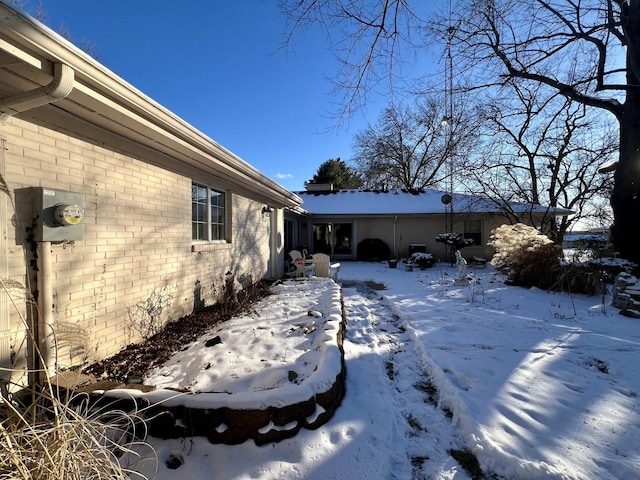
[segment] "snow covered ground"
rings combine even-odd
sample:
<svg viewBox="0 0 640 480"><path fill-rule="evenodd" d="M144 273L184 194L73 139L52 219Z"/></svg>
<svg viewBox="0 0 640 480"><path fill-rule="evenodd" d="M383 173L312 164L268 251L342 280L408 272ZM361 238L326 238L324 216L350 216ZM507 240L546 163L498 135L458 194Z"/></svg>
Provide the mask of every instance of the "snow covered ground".
<svg viewBox="0 0 640 480"><path fill-rule="evenodd" d="M258 447L251 440L236 446L213 445L201 437L172 440L149 439L159 458L142 462L135 468L152 478L163 479L465 479L476 478L453 459L459 452L472 452L488 478L523 479L640 479L640 361L640 321L621 316L609 304L611 298L576 296L508 286L490 267L471 271L478 280L464 287L453 286L454 268L438 265L424 271L409 272L375 263L343 263L340 273L348 325L344 344L348 392L332 420L317 430L302 430L293 439ZM256 310L271 314L278 309L278 299L269 297ZM281 304L291 311L296 310L296 299L289 298ZM300 295L299 310L309 308L308 299Z"/></svg>

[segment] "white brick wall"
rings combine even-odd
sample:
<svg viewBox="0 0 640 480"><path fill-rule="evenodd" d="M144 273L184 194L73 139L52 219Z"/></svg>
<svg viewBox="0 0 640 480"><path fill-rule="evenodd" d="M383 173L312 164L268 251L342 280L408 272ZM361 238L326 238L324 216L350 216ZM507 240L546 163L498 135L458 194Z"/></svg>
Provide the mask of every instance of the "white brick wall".
<svg viewBox="0 0 640 480"><path fill-rule="evenodd" d="M151 297L165 304L160 320L164 322L189 314L193 311L196 281L200 282L202 295L207 305L213 304L222 291L224 275L229 269L239 276L248 275L255 281L265 275L269 253L269 220L261 215L262 203L232 194L227 196L227 206L232 212L231 244L210 245L193 249L191 239L191 184L193 179L164 170L127 155L17 118L10 118L0 125L0 133L6 140L6 181L11 190L35 186L74 191L84 194L84 239L67 245L52 244L53 261L54 317L56 322L87 335L69 335L60 354L61 367L82 363L84 354L89 362L115 353L123 347L141 338L132 321ZM9 224L11 276L22 281L28 268L23 258L23 248L15 246L15 229Z"/></svg>

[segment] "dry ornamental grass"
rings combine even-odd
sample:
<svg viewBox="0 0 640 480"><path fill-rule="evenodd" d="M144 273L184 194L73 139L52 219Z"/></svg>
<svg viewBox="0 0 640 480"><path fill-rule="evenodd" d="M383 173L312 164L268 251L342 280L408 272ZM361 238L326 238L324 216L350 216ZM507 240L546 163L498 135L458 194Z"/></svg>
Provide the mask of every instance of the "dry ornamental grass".
<svg viewBox="0 0 640 480"><path fill-rule="evenodd" d="M4 387L0 429L0 479L37 479L41 480L78 479L126 479L145 478L131 469L140 458L138 453L144 444L143 440L138 440L134 434L144 433L144 423L136 413L113 410L91 411L87 408L88 403L82 395L76 395L63 402L53 390L33 394L28 402L22 403L5 394ZM149 456L145 456L145 461L156 457L149 446Z"/></svg>

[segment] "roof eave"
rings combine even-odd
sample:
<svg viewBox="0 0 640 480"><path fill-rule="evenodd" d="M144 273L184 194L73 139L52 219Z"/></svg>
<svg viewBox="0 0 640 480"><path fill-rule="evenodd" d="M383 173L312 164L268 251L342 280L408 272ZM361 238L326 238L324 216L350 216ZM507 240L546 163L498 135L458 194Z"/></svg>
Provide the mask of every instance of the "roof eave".
<svg viewBox="0 0 640 480"><path fill-rule="evenodd" d="M227 182L235 186L238 190L252 194L279 207L293 207L302 204L301 198L264 175L255 168L129 84L85 53L41 23L16 11L0 2L0 51L2 55L0 73L4 74L3 90L11 89L13 94L47 84L54 77L54 65L61 62L74 70L74 86L69 95L45 108L61 114L72 115L112 135L120 136L159 152L179 163L184 163L207 174L223 176Z"/></svg>

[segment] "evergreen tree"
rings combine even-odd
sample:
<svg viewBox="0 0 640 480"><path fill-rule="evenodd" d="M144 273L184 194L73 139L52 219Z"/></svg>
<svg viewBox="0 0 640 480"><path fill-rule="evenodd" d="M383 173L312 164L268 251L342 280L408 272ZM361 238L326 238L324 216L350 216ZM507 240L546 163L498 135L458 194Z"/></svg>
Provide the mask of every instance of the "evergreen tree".
<svg viewBox="0 0 640 480"><path fill-rule="evenodd" d="M359 175L340 158L330 159L321 164L313 178L305 182L305 186L312 184L332 184L334 189L338 190L347 189L356 189L361 187L363 182Z"/></svg>

